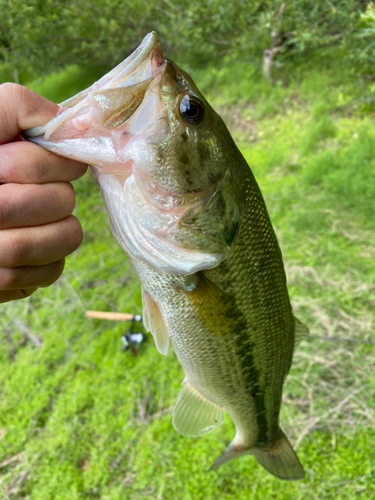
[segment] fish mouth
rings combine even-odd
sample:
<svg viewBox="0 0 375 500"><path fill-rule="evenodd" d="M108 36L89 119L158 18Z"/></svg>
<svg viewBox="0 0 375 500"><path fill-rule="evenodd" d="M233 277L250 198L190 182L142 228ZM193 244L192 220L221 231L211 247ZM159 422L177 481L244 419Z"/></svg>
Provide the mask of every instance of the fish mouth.
<svg viewBox="0 0 375 500"><path fill-rule="evenodd" d="M162 53L158 37L155 32L151 32L143 40L139 47L121 63L88 88L60 104L61 108L58 116L43 126L35 127L23 132L23 137L57 154L91 164L102 170L112 165L121 163L120 151L132 137L133 133L126 123L138 109L142 103L148 90L157 83L158 77L165 69L167 62Z"/></svg>
<svg viewBox="0 0 375 500"><path fill-rule="evenodd" d="M160 71L166 62L161 50L160 42L156 33L152 31L144 38L142 42L134 51L131 55L90 87L71 98L61 103L61 106L69 108L75 105L79 102L91 92L99 90L128 87L146 80L153 77Z"/></svg>

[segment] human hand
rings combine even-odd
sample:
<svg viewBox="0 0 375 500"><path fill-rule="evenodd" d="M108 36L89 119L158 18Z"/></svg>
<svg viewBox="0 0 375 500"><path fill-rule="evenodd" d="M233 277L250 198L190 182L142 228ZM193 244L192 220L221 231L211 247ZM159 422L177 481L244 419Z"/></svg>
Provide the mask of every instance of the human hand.
<svg viewBox="0 0 375 500"><path fill-rule="evenodd" d="M70 182L82 176L87 169L87 165L55 155L32 143L23 141L15 142L21 131L35 126L42 125L56 116L60 107L26 88L16 84L7 83L0 86L0 303L23 298L29 296L39 287L46 287L56 281L63 271L66 256L78 248L82 241L82 229L78 220L71 214L75 205L75 194Z"/></svg>

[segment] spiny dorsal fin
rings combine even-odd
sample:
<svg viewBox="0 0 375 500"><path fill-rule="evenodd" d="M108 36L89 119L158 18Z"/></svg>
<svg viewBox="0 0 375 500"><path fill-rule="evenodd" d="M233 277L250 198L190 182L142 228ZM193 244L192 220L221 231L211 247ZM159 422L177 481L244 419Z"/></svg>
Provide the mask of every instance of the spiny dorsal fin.
<svg viewBox="0 0 375 500"><path fill-rule="evenodd" d="M295 347L296 347L300 344L302 340L305 340L309 333L309 331L307 327L295 317L294 316L295 326Z"/></svg>
<svg viewBox="0 0 375 500"><path fill-rule="evenodd" d="M150 331L153 336L157 350L163 355L167 355L170 341L169 338L168 331L161 313L158 306L148 293L142 288L143 314L143 322L146 330Z"/></svg>
<svg viewBox="0 0 375 500"><path fill-rule="evenodd" d="M192 437L199 436L209 432L221 424L223 420L223 410L218 406L207 399L187 381L185 381L173 412L173 425L176 431L185 436Z"/></svg>

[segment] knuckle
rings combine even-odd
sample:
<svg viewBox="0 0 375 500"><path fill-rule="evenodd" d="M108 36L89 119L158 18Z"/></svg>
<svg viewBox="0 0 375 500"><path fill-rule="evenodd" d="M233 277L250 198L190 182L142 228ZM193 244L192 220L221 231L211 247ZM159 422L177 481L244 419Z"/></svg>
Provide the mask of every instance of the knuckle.
<svg viewBox="0 0 375 500"><path fill-rule="evenodd" d="M8 102L8 108L5 109L5 111L11 109L11 105L15 102L21 104L22 104L27 97L31 91L27 88L19 84L10 82L7 82L0 85L0 95L3 94L4 96L4 102Z"/></svg>
<svg viewBox="0 0 375 500"><path fill-rule="evenodd" d="M11 85L13 85L12 83L8 82L4 83L3 82L0 86L0 93L3 94L7 94Z"/></svg>
<svg viewBox="0 0 375 500"><path fill-rule="evenodd" d="M24 111L28 107L24 105L33 101L33 92L24 86L14 83L7 83L0 85L1 113L2 125L7 134L11 137L19 132L17 124L19 121L19 116L23 116Z"/></svg>
<svg viewBox="0 0 375 500"><path fill-rule="evenodd" d="M66 182L65 183L61 183L62 199L62 203L65 209L66 210L70 213L72 213L75 207L76 201L75 192L73 187L70 183Z"/></svg>
<svg viewBox="0 0 375 500"><path fill-rule="evenodd" d="M44 267L48 268L48 272L46 274L46 278L43 282L42 287L47 287L53 284L61 275L64 269L65 263L65 259L61 259L46 266Z"/></svg>
<svg viewBox="0 0 375 500"><path fill-rule="evenodd" d="M9 266L16 266L27 265L29 258L29 247L23 233L25 231L14 230L12 236L8 239L8 243L4 245L7 249L6 255L8 255L7 262Z"/></svg>
<svg viewBox="0 0 375 500"><path fill-rule="evenodd" d="M14 94L18 94L23 91L21 90L25 87L23 87L17 83L7 82L0 85L0 93L4 93L7 96L14 96Z"/></svg>
<svg viewBox="0 0 375 500"><path fill-rule="evenodd" d="M0 290L10 290L18 288L20 285L19 280L20 282L19 270L15 269L1 268L0 271Z"/></svg>
<svg viewBox="0 0 375 500"><path fill-rule="evenodd" d="M37 287L32 287L34 288L24 288L20 289L20 293L21 293L20 299L26 298L32 295L37 289Z"/></svg>
<svg viewBox="0 0 375 500"><path fill-rule="evenodd" d="M24 288L26 289L19 288L21 289L9 290L1 290L0 288L0 303L3 303L11 301L23 299L30 296L31 294L35 292L37 288Z"/></svg>
<svg viewBox="0 0 375 500"><path fill-rule="evenodd" d="M0 198L0 230L9 227L9 203L6 197L4 196Z"/></svg>
<svg viewBox="0 0 375 500"><path fill-rule="evenodd" d="M65 182L54 182L43 185L40 189L43 194L44 201L50 206L53 207L53 211L56 221L61 220L69 216L74 209L75 203L75 195L69 183Z"/></svg>
<svg viewBox="0 0 375 500"><path fill-rule="evenodd" d="M44 152L38 152L39 154L36 158L33 166L35 174L35 182L38 183L42 183L47 179L50 177L50 173L51 169L50 163L46 160L46 156L49 156Z"/></svg>
<svg viewBox="0 0 375 500"><path fill-rule="evenodd" d="M21 106L26 100L27 102L34 93L31 90L24 86L16 83L10 83L9 94L10 92L10 97L16 100L17 100Z"/></svg>
<svg viewBox="0 0 375 500"><path fill-rule="evenodd" d="M1 109L2 121L6 130L12 130L13 126L14 102L18 102L22 91L19 89L23 88L18 84L12 83L7 82L0 85L0 93L2 105Z"/></svg>
<svg viewBox="0 0 375 500"><path fill-rule="evenodd" d="M71 160L71 165L73 169L72 174L72 178L69 180L75 180L83 176L86 172L88 168L88 164L86 164L76 161Z"/></svg>
<svg viewBox="0 0 375 500"><path fill-rule="evenodd" d="M68 219L69 226L67 242L68 244L69 253L71 253L77 249L81 245L83 238L83 231L80 223L77 218L71 215Z"/></svg>

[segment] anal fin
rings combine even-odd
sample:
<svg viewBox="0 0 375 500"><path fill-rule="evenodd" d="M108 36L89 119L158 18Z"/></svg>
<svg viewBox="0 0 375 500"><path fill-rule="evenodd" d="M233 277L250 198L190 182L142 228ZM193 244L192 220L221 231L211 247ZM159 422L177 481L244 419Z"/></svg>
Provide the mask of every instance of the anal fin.
<svg viewBox="0 0 375 500"><path fill-rule="evenodd" d="M209 432L221 424L223 420L223 410L218 406L207 399L186 380L179 395L173 414L173 425L176 431L185 436L190 437L199 436Z"/></svg>
<svg viewBox="0 0 375 500"><path fill-rule="evenodd" d="M233 440L224 452L214 463L210 468L209 471L217 470L217 469L230 460L235 459L246 454L250 454L251 453L250 449L243 446L239 445Z"/></svg>
<svg viewBox="0 0 375 500"><path fill-rule="evenodd" d="M143 322L146 330L150 331L153 336L157 350L163 355L167 355L170 341L169 338L168 331L161 313L159 307L149 294L142 288L143 314Z"/></svg>

